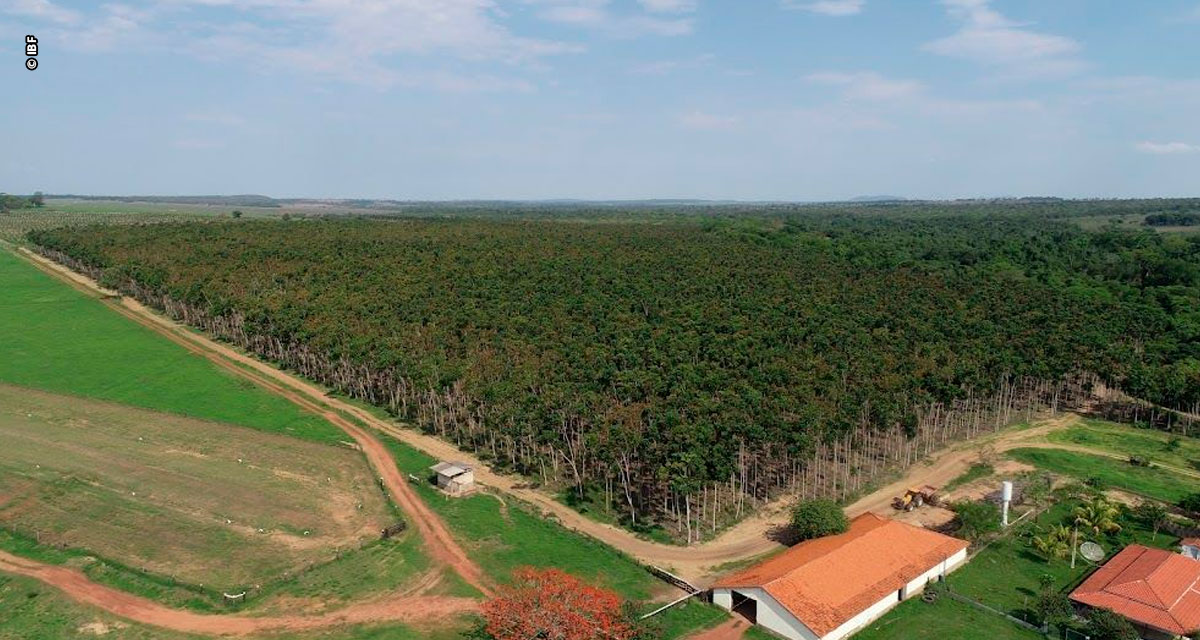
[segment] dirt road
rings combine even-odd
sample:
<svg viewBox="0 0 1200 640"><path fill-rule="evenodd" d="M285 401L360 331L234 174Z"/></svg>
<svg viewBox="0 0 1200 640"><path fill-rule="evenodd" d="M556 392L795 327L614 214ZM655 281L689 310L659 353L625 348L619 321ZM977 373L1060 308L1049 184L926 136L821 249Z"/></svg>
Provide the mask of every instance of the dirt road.
<svg viewBox="0 0 1200 640"><path fill-rule="evenodd" d="M130 299L125 298L119 303L107 298L104 303L126 317L164 336L188 350L207 359L231 373L249 380L324 418L340 428L358 444L372 468L381 479L392 498L408 517L425 543L425 548L434 561L450 566L468 583L487 596L491 594L490 581L479 567L468 557L441 520L414 492L384 445L367 431L349 420L327 405L284 384L273 376L263 374L264 369L256 367L249 369L237 364L260 364L225 347L186 330ZM21 249L21 253L41 269L88 293L109 296L113 294L84 277L33 253Z"/></svg>
<svg viewBox="0 0 1200 640"><path fill-rule="evenodd" d="M379 417L308 382L186 328L126 297L119 302L107 301L116 310L242 376L251 370L253 381L327 417L359 439L379 445L338 413L348 415L372 428L388 434L439 459L464 460L475 467L477 481L528 502L566 526L626 552L644 563L665 566L701 586L712 577L715 567L776 551L781 545L765 536L771 529L786 522L789 498L781 498L711 540L688 548L644 540L623 529L589 519L541 491L528 488L525 478L495 473L480 460L446 442ZM930 459L907 470L904 477L847 506L846 512L852 516L867 512L891 513L890 500L909 486L928 484L940 487L962 473L979 459L981 447L990 446L997 454L1016 447L1069 448L1038 441L1049 432L1067 427L1079 417L1070 414L1047 420L1033 428L1006 431L967 443L960 443L934 454ZM22 254L43 270L90 292L111 295L91 280L41 256L22 250ZM369 454L393 471L384 459L386 451ZM399 490L397 496L411 493Z"/></svg>
<svg viewBox="0 0 1200 640"><path fill-rule="evenodd" d="M408 622L427 623L443 621L478 608L478 601L471 598L440 596L398 596L357 604L325 614L309 616L252 617L239 615L201 614L179 610L93 582L77 569L41 564L0 551L0 570L36 579L59 589L76 601L97 607L113 615L136 622L186 633L210 635L244 635L274 631L300 631L344 625L380 622Z"/></svg>

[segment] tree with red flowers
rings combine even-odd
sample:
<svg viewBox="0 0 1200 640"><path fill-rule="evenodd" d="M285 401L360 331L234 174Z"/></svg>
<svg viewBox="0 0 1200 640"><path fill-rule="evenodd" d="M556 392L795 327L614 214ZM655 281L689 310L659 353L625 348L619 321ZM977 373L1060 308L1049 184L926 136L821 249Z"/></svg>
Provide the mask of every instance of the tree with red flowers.
<svg viewBox="0 0 1200 640"><path fill-rule="evenodd" d="M620 597L611 591L591 586L560 570L527 567L514 571L512 584L502 588L494 598L484 604L482 609L487 633L497 640L634 640L639 634L622 610Z"/></svg>

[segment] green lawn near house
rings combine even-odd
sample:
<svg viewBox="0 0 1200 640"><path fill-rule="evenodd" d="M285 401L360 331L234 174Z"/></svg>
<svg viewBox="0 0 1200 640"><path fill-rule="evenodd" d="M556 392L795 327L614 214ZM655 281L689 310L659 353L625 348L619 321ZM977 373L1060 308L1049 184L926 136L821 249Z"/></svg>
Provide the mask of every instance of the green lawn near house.
<svg viewBox="0 0 1200 640"><path fill-rule="evenodd" d="M1023 628L1001 616L987 612L947 597L942 597L931 604L916 598L905 601L863 630L853 636L854 640L914 640L927 638L933 640L1036 640L1042 638L1041 634Z"/></svg>

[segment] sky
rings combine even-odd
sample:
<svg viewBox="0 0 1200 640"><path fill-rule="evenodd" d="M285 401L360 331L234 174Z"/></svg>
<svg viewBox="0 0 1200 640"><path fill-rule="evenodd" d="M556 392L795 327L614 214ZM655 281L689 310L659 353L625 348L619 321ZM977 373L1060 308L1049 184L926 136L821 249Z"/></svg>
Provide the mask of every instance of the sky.
<svg viewBox="0 0 1200 640"><path fill-rule="evenodd" d="M0 141L0 191L123 195L262 194L278 197L428 199L626 199L671 198L814 201L880 195L926 198L1033 196L1090 197L1200 196L1200 0L122 0L118 2L0 0ZM25 68L25 35L38 38L37 70Z"/></svg>

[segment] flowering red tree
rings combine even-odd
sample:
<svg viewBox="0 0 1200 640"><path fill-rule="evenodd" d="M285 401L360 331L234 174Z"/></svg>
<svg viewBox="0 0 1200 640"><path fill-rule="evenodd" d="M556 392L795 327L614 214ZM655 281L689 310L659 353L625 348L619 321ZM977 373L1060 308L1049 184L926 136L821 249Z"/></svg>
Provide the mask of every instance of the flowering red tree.
<svg viewBox="0 0 1200 640"><path fill-rule="evenodd" d="M486 631L497 640L630 640L636 636L636 631L622 614L620 597L610 591L587 585L573 576L556 569L539 569L526 567L515 571L513 584L502 588L494 598L483 605L483 613L486 623Z"/></svg>

